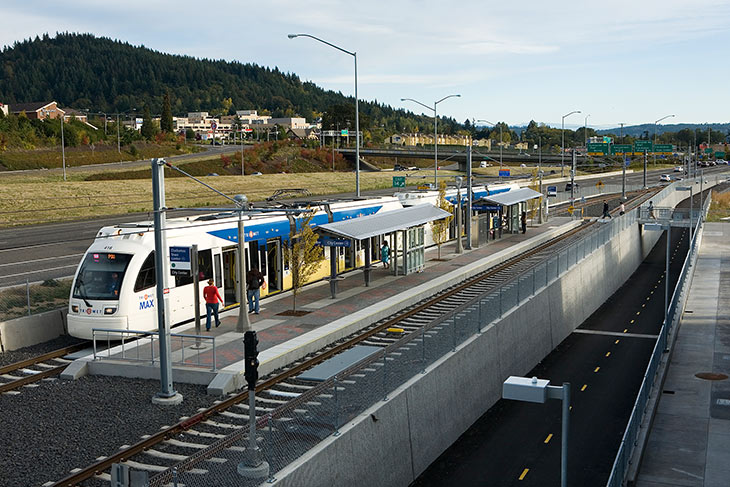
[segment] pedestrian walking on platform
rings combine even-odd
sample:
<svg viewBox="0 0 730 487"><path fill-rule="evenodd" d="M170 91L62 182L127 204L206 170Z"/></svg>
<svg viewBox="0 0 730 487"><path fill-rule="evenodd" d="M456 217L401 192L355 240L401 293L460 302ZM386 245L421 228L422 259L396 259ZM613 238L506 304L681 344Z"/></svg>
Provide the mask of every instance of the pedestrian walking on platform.
<svg viewBox="0 0 730 487"><path fill-rule="evenodd" d="M206 304L206 331L210 331L211 327L211 314L213 314L215 319L215 325L217 328L220 324L218 310L219 312L219 303L224 302L217 287L214 284L214 280L209 278L208 285L203 289L203 294Z"/></svg>
<svg viewBox="0 0 730 487"><path fill-rule="evenodd" d="M609 211L609 205L605 199L603 202L603 218L612 218L612 217Z"/></svg>
<svg viewBox="0 0 730 487"><path fill-rule="evenodd" d="M260 287L265 283L264 278L255 265L248 272L246 277L248 306L248 313L254 313L258 315L260 311L259 301L260 299Z"/></svg>
<svg viewBox="0 0 730 487"><path fill-rule="evenodd" d="M619 213L620 215L624 215L625 213L625 206L623 202L620 205L619 209L620 209Z"/></svg>
<svg viewBox="0 0 730 487"><path fill-rule="evenodd" d="M383 268L389 268L390 250L387 241L384 241L382 246L381 249L381 260L383 264Z"/></svg>
<svg viewBox="0 0 730 487"><path fill-rule="evenodd" d="M649 203L648 210L648 214L649 218L656 219L654 212L654 208L653 203L651 200Z"/></svg>
<svg viewBox="0 0 730 487"><path fill-rule="evenodd" d="M525 234L526 232L526 212L524 211L522 211L521 216L521 225L522 233Z"/></svg>

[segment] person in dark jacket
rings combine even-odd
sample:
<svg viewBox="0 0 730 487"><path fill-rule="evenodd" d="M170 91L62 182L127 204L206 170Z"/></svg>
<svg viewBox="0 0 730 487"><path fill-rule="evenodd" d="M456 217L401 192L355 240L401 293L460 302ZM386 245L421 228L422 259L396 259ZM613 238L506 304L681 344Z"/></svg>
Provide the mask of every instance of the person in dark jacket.
<svg viewBox="0 0 730 487"><path fill-rule="evenodd" d="M521 216L521 225L522 233L525 234L526 232L526 212L524 211L522 211Z"/></svg>
<svg viewBox="0 0 730 487"><path fill-rule="evenodd" d="M605 199L603 202L603 218L612 218L609 211L609 205Z"/></svg>
<svg viewBox="0 0 730 487"><path fill-rule="evenodd" d="M248 312L251 313L259 314L260 310L259 302L260 298L260 286L265 283L263 275L259 271L257 267L253 266L248 272L246 278L248 306Z"/></svg>

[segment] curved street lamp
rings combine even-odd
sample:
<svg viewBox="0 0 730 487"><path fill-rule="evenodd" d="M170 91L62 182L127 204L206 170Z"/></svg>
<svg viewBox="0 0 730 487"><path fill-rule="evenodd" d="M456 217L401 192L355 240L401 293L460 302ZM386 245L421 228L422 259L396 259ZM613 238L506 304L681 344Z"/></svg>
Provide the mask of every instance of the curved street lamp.
<svg viewBox="0 0 730 487"><path fill-rule="evenodd" d="M434 188L437 189L438 187L437 173L438 167L438 163L437 148L438 144L437 131L437 104L449 98L456 97L460 97L460 94L452 94L444 97L434 102L433 107L431 107L417 100L410 98L401 98L401 101L411 101L420 105L428 109L433 111L434 115L434 152L435 156L434 175Z"/></svg>
<svg viewBox="0 0 730 487"><path fill-rule="evenodd" d="M671 117L675 117L674 113L673 115L668 115L663 117L659 119L654 122L654 146L656 146L657 134L657 126L658 122ZM656 150L654 150L654 165L656 165Z"/></svg>
<svg viewBox="0 0 730 487"><path fill-rule="evenodd" d="M573 114L582 112L579 110L574 110L565 115L562 116L561 127L562 148L561 151L561 177L564 177L564 151L565 147L564 134L564 122L565 118Z"/></svg>
<svg viewBox="0 0 730 487"><path fill-rule="evenodd" d="M293 39L297 37L307 37L313 39L354 57L354 85L356 136L356 197L360 198L360 142L359 119L358 88L357 90L357 56L356 52L351 52L331 43L310 34L288 34L288 39Z"/></svg>

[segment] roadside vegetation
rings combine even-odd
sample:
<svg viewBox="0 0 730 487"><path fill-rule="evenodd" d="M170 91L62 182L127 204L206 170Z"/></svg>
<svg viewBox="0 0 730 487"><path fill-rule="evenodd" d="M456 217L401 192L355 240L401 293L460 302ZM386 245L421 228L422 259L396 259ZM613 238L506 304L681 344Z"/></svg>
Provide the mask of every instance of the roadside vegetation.
<svg viewBox="0 0 730 487"><path fill-rule="evenodd" d="M34 314L57 309L67 306L70 292L71 279L55 280L51 279L38 284L33 284L26 286L18 286L0 290L0 321L26 316L30 314Z"/></svg>
<svg viewBox="0 0 730 487"><path fill-rule="evenodd" d="M711 203L706 221L713 222L723 221L728 222L730 221L730 191L726 191L721 193L714 191L712 195L712 203Z"/></svg>

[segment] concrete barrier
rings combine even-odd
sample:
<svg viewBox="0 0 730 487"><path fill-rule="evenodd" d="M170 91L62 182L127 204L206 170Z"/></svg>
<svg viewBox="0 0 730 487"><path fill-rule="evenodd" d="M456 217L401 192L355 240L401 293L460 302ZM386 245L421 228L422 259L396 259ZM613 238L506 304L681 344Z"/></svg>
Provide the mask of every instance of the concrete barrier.
<svg viewBox="0 0 730 487"><path fill-rule="evenodd" d="M0 322L0 346L3 351L10 351L48 341L67 333L66 314L66 309L50 311L33 315Z"/></svg>
<svg viewBox="0 0 730 487"><path fill-rule="evenodd" d="M501 384L509 375L525 375L610 297L636 269L660 238L660 232L643 232L640 225L632 225L535 295L511 310L501 320L487 325L482 333L473 336L428 368L426 373L413 378L390 395L388 401L378 403L340 429L341 436L328 438L301 458L276 474L276 486L356 485L405 486L412 482L501 397Z"/></svg>

